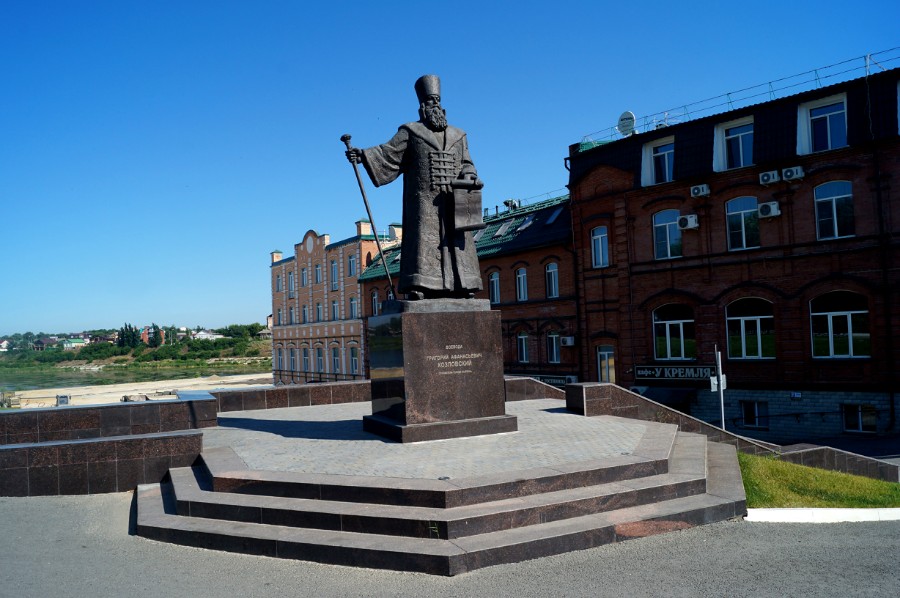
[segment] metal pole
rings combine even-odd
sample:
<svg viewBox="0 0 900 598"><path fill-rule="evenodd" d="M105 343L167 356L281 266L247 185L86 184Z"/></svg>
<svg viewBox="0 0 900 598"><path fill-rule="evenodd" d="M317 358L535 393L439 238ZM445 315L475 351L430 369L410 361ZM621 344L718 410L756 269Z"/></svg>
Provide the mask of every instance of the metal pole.
<svg viewBox="0 0 900 598"><path fill-rule="evenodd" d="M372 226L377 247L382 259L392 296L398 297L390 275L388 265L386 261L386 257L382 248L376 226L374 221L361 176L358 169L358 163L352 162L353 167L361 194L365 205L369 220ZM351 134L345 134L340 138L345 144L348 150L352 148L350 143Z"/></svg>
<svg viewBox="0 0 900 598"><path fill-rule="evenodd" d="M725 424L724 391L723 386L723 379L721 363L721 354L718 350L717 343L715 346L717 372L718 384L718 391L720 403L721 415L721 425L723 432L726 429Z"/></svg>

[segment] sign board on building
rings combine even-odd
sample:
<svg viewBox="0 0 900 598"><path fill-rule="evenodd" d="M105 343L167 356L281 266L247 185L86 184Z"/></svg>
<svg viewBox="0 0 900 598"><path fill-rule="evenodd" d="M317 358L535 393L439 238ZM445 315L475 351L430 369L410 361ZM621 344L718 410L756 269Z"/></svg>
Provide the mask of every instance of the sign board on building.
<svg viewBox="0 0 900 598"><path fill-rule="evenodd" d="M578 380L577 376L570 375L564 376L537 375L533 377L544 383L560 387L565 387L566 384L572 383L576 383Z"/></svg>
<svg viewBox="0 0 900 598"><path fill-rule="evenodd" d="M637 365L634 370L636 379L677 380L704 380L717 375L716 366L669 366L647 365Z"/></svg>

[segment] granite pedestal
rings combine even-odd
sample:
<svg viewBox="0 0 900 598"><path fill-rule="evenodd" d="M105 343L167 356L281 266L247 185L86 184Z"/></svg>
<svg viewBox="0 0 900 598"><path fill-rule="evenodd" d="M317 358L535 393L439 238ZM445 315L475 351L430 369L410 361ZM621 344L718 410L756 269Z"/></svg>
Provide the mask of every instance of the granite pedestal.
<svg viewBox="0 0 900 598"><path fill-rule="evenodd" d="M506 414L500 320L500 312L491 311L488 300L444 300L400 301L386 306L386 311L395 311L368 319L368 337L373 415L363 417L364 430L401 442L413 442L517 431L516 417Z"/></svg>

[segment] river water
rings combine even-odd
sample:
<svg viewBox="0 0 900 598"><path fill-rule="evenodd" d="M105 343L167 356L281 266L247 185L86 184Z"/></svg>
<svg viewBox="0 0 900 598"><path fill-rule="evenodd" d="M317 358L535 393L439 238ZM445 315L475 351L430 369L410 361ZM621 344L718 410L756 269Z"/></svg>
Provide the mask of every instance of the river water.
<svg viewBox="0 0 900 598"><path fill-rule="evenodd" d="M233 366L207 367L179 368L175 367L157 368L132 368L110 367L95 371L60 368L0 368L0 391L20 391L47 388L83 386L182 379L213 375L228 375L247 374L271 371L266 368Z"/></svg>

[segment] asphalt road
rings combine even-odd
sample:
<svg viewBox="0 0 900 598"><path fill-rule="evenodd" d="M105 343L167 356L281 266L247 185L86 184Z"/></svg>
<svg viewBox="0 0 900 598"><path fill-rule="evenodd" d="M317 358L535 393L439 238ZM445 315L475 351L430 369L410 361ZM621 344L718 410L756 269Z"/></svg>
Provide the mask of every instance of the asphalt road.
<svg viewBox="0 0 900 598"><path fill-rule="evenodd" d="M728 522L517 564L487 568L453 578L349 568L201 550L154 542L128 534L131 493L77 497L0 498L0 598L101 597L115 596L217 598L252 596L467 596L668 596L789 596L892 597L900 596L900 522L833 524L773 524Z"/></svg>

